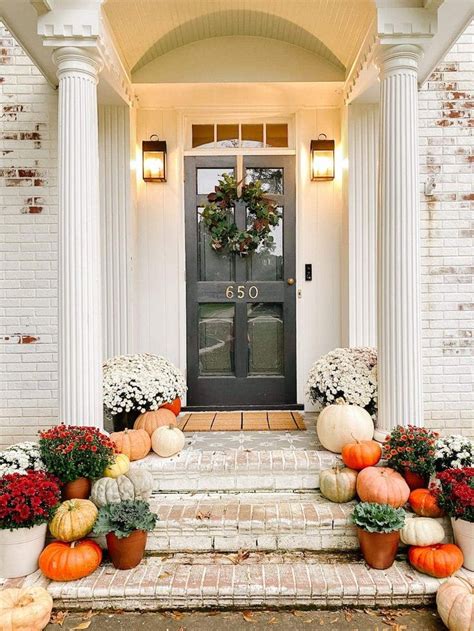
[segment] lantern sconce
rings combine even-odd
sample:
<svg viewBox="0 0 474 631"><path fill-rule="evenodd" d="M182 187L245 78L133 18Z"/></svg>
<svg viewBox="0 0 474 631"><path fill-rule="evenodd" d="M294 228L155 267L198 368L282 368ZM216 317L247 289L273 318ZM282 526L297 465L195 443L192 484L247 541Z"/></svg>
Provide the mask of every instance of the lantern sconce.
<svg viewBox="0 0 474 631"><path fill-rule="evenodd" d="M167 148L166 141L161 141L156 134L153 134L148 141L142 141L142 152L143 180L146 182L166 182L167 172L166 166Z"/></svg>
<svg viewBox="0 0 474 631"><path fill-rule="evenodd" d="M311 140L310 152L311 162L311 181L329 181L335 178L335 140L328 140L326 134L320 134L317 140Z"/></svg>

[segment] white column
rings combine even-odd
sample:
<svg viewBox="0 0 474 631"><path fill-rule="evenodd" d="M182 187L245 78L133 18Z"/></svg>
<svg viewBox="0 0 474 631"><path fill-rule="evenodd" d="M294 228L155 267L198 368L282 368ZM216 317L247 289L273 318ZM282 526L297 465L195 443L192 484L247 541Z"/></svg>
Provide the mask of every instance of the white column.
<svg viewBox="0 0 474 631"><path fill-rule="evenodd" d="M380 121L380 154L377 265L378 285L377 315L378 321L378 381L379 385L378 420L378 438L398 424L422 425L422 402L420 298L420 272L418 163L417 69L421 51L416 45L405 44L383 48L378 58L381 78Z"/></svg>
<svg viewBox="0 0 474 631"><path fill-rule="evenodd" d="M102 426L102 336L99 185L98 151L97 86L100 63L95 54L80 48L66 47L56 49L53 54L59 81L59 203L60 221L59 244L59 383L60 413L59 420L68 424Z"/></svg>

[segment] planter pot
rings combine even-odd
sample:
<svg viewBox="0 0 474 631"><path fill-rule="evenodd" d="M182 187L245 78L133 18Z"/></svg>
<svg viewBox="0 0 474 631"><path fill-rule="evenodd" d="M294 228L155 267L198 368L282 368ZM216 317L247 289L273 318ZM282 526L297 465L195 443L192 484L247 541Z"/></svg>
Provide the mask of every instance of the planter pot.
<svg viewBox="0 0 474 631"><path fill-rule="evenodd" d="M452 518L451 520L455 542L462 551L464 557L463 566L469 570L474 571L474 524L465 520Z"/></svg>
<svg viewBox="0 0 474 631"><path fill-rule="evenodd" d="M114 567L124 570L134 568L140 563L143 558L147 539L147 533L143 531L135 531L128 536L120 539L113 533L106 534L106 538L108 551Z"/></svg>
<svg viewBox="0 0 474 631"><path fill-rule="evenodd" d="M140 416L141 412L136 410L132 410L128 412L122 412L118 414L112 416L113 424L113 431L116 432L122 431L125 429L133 429L134 421Z"/></svg>
<svg viewBox="0 0 474 631"><path fill-rule="evenodd" d="M390 533L371 533L357 527L358 538L361 550L365 560L369 566L375 569L388 569L393 563L397 553L400 535L398 531Z"/></svg>
<svg viewBox="0 0 474 631"><path fill-rule="evenodd" d="M408 470L404 470L403 476L405 480L411 491L415 490L419 488L427 488L429 483L429 478L426 477L414 472Z"/></svg>
<svg viewBox="0 0 474 631"><path fill-rule="evenodd" d="M47 523L27 528L21 528L13 530L8 530L4 529L0 530L0 576L4 578L13 578L25 576L34 573L38 568L38 559L40 554L44 548L47 530Z"/></svg>
<svg viewBox="0 0 474 631"><path fill-rule="evenodd" d="M62 489L62 500L79 499L88 499L90 495L91 487L91 480L82 477L65 484Z"/></svg>

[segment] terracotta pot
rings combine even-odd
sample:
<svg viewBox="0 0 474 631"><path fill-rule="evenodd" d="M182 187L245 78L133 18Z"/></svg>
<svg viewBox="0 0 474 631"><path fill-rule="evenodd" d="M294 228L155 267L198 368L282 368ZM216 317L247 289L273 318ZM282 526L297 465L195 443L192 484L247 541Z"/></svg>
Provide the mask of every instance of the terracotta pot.
<svg viewBox="0 0 474 631"><path fill-rule="evenodd" d="M122 412L118 414L112 416L113 424L113 432L123 431L125 429L132 429L135 421L141 413L139 410L132 410L128 412Z"/></svg>
<svg viewBox="0 0 474 631"><path fill-rule="evenodd" d="M147 539L147 532L136 530L127 537L121 538L116 537L115 533L110 533L106 535L108 552L115 568L124 570L134 568L140 563L143 558Z"/></svg>
<svg viewBox="0 0 474 631"><path fill-rule="evenodd" d="M428 478L417 473L408 470L404 470L403 476L405 480L411 491L415 490L419 488L427 488L429 482Z"/></svg>
<svg viewBox="0 0 474 631"><path fill-rule="evenodd" d="M400 535L399 531L388 533L371 533L359 528L357 530L360 547L365 560L369 566L375 569L388 569L393 563L397 553Z"/></svg>
<svg viewBox="0 0 474 631"><path fill-rule="evenodd" d="M65 484L62 489L62 500L79 499L88 499L90 495L91 487L91 480L82 477Z"/></svg>

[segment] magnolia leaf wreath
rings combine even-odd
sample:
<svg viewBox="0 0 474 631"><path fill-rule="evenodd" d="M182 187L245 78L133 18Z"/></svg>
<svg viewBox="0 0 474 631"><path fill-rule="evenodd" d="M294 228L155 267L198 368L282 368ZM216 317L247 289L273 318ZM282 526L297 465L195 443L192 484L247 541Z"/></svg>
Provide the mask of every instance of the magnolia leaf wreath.
<svg viewBox="0 0 474 631"><path fill-rule="evenodd" d="M245 255L257 249L261 244L270 251L274 248L274 239L271 233L272 227L278 226L282 216L277 209L276 203L267 197L262 189L262 184L259 180L243 185L239 196L239 184L232 175L224 174L219 178L215 191L207 195L208 203L201 212L203 222L209 232L211 239L211 248L217 252L221 252L225 250L241 255ZM238 226L233 222L231 212L235 203L240 201L246 204L248 214L249 224L246 230L239 230Z"/></svg>

